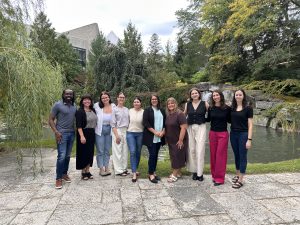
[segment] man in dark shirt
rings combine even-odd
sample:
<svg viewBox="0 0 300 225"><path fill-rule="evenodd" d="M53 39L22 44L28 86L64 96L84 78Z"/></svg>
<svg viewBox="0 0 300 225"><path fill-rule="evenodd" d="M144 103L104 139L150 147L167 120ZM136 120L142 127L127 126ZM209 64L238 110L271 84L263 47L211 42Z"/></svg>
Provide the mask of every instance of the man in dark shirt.
<svg viewBox="0 0 300 225"><path fill-rule="evenodd" d="M56 189L62 189L62 179L66 182L72 182L68 174L68 170L71 152L75 136L75 131L74 127L76 108L74 104L74 92L69 89L65 89L62 94L62 100L55 103L51 111L49 118L49 124L51 128L55 134L57 145L57 149L58 153L56 167L56 181L55 185Z"/></svg>

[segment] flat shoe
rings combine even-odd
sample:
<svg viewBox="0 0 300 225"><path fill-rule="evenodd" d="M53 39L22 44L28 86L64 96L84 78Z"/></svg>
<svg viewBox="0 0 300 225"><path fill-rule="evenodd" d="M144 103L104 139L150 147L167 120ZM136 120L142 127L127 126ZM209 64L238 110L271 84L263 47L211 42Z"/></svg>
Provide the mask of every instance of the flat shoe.
<svg viewBox="0 0 300 225"><path fill-rule="evenodd" d="M149 181L153 183L158 183L158 182L155 178L151 179L149 176Z"/></svg>
<svg viewBox="0 0 300 225"><path fill-rule="evenodd" d="M137 178L133 179L135 178L132 178L132 182L135 183L137 180Z"/></svg>
<svg viewBox="0 0 300 225"><path fill-rule="evenodd" d="M239 181L238 181L232 185L232 188L238 189L242 187L243 185L243 183Z"/></svg>
<svg viewBox="0 0 300 225"><path fill-rule="evenodd" d="M214 186L219 186L224 184L222 183L216 183L215 181Z"/></svg>
<svg viewBox="0 0 300 225"><path fill-rule="evenodd" d="M158 181L162 180L161 179L159 176L155 175L155 179Z"/></svg>

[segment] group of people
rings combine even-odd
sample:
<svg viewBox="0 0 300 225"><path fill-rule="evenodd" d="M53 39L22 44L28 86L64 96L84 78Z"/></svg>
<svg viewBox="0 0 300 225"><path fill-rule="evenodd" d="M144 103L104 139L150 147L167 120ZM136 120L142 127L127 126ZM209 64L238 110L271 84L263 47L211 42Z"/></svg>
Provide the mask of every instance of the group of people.
<svg viewBox="0 0 300 225"><path fill-rule="evenodd" d="M179 110L177 101L172 97L167 99L165 111L162 106L158 95L152 94L149 100L149 106L143 110L141 98L137 97L133 98L133 106L130 110L125 105L125 96L122 92L118 94L116 104L112 103L110 94L104 91L100 95L99 102L94 104L91 95L82 95L78 110L74 103L74 92L68 89L63 91L62 100L54 104L49 117L49 123L56 136L58 155L56 169L56 188L62 188L62 181L71 182L68 172L71 151L75 136L74 121L76 121L76 169L81 170L81 176L82 180L94 179L89 169L93 166L94 150L95 145L98 152L96 158L100 176L107 176L111 174L109 169L110 149L112 149L112 160L116 176L127 176L129 173L127 169L128 149L130 153L130 162L132 173L132 182L136 182L139 175L138 169L143 145L147 147L149 155L148 160L148 180L153 183L158 183L161 179L156 172L159 151L162 145L168 144L172 171L167 182L176 182L181 176L181 169L185 166L190 173L191 171L193 180L203 181L204 158L205 154L206 127L205 123L210 122L209 140L210 150L210 160L212 180L215 186L224 184L226 170L228 145L229 137L233 149L236 169L236 175L232 180L232 188L239 188L243 186L243 179L246 172L247 162L247 150L251 148L253 111L247 101L245 92L241 90L235 91L231 106L226 105L223 93L218 90L212 92L210 105L205 101L201 100L201 93L199 89L193 87L189 92L189 99L185 105L184 111ZM230 136L227 130L227 123L231 123Z"/></svg>

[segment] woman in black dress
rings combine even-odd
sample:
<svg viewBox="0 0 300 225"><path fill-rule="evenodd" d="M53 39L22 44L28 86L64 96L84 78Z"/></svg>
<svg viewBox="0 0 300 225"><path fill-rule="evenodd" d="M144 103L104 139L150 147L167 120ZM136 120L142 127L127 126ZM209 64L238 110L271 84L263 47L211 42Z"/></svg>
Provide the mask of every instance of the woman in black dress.
<svg viewBox="0 0 300 225"><path fill-rule="evenodd" d="M93 163L94 152L95 138L95 129L97 122L97 117L95 111L93 107L93 103L92 99L90 95L83 95L80 101L80 108L77 110L76 115L77 138L76 151L76 170L82 170L82 179L86 180L93 179L93 177L89 170Z"/></svg>

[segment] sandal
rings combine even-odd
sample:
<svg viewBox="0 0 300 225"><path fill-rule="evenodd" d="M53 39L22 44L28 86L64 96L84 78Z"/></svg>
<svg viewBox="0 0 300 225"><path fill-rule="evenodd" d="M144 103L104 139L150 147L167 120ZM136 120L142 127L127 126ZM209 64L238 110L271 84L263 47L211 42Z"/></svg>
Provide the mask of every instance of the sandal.
<svg viewBox="0 0 300 225"><path fill-rule="evenodd" d="M179 179L177 177L172 174L171 174L167 180L168 182L173 183L171 182L175 182Z"/></svg>
<svg viewBox="0 0 300 225"><path fill-rule="evenodd" d="M120 176L127 176L128 174L125 170L123 173L117 174L115 175Z"/></svg>
<svg viewBox="0 0 300 225"><path fill-rule="evenodd" d="M84 180L88 180L89 179L87 173L82 173L82 175L81 179Z"/></svg>
<svg viewBox="0 0 300 225"><path fill-rule="evenodd" d="M237 175L232 178L232 183L234 183L238 182L239 176L238 177Z"/></svg>
<svg viewBox="0 0 300 225"><path fill-rule="evenodd" d="M243 185L243 183L239 181L238 181L232 185L232 188L238 189L242 187Z"/></svg>
<svg viewBox="0 0 300 225"><path fill-rule="evenodd" d="M89 179L93 179L93 175L89 172L87 172L86 175L88 178Z"/></svg>

